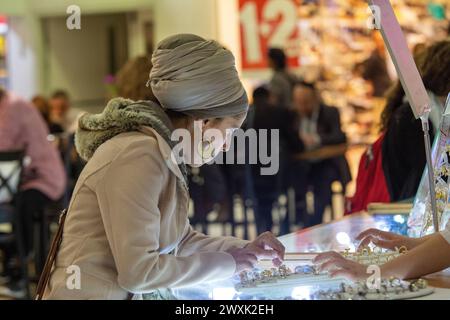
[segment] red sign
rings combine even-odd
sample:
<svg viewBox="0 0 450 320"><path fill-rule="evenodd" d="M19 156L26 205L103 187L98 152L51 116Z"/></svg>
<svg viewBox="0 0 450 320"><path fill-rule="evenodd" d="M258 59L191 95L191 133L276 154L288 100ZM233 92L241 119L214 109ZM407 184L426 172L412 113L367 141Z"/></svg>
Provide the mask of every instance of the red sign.
<svg viewBox="0 0 450 320"><path fill-rule="evenodd" d="M295 67L299 66L298 52L299 42L299 34L297 24L298 20L297 12L298 6L296 0L239 0L240 27L241 43L242 66L243 70L248 70L263 69L268 67L267 60L267 52L270 47L274 47L283 48L288 58L288 66Z"/></svg>

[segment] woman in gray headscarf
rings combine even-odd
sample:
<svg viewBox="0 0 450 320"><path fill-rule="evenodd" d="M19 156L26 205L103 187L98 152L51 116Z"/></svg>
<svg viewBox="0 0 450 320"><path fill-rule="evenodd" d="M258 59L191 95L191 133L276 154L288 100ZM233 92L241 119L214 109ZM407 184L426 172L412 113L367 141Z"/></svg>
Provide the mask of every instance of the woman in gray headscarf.
<svg viewBox="0 0 450 320"><path fill-rule="evenodd" d="M226 148L225 134L242 125L248 109L247 97L238 76L232 53L214 41L208 41L194 35L178 35L162 40L152 58L153 67L147 85L152 89L155 99L135 102L124 98L112 99L100 115L85 114L80 120L75 143L80 156L88 161L76 185L68 211L59 251L43 296L47 299L124 299L143 296L151 298L166 297L172 288L230 277L235 273L251 267L261 258L269 258L279 265L284 255L284 247L271 233L265 233L252 242L229 237L210 237L193 230L188 221L188 191L186 185L186 164L200 165L211 160L220 148ZM183 138L181 142L172 140L175 132ZM208 130L215 133L208 137ZM174 147L180 152L174 155Z"/></svg>

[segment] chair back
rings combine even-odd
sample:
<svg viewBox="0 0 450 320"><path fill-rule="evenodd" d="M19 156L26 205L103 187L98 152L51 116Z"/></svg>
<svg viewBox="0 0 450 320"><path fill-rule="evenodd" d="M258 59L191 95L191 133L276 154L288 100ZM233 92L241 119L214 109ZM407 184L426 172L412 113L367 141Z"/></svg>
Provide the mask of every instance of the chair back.
<svg viewBox="0 0 450 320"><path fill-rule="evenodd" d="M20 183L23 166L24 155L23 151L12 151L10 152L0 152L0 203L8 203L12 201L16 195L18 191Z"/></svg>

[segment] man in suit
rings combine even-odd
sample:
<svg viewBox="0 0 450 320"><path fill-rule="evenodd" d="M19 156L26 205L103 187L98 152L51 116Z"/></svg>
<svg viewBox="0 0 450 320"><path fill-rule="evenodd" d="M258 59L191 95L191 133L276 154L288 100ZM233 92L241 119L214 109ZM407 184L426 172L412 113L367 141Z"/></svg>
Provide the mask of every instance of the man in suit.
<svg viewBox="0 0 450 320"><path fill-rule="evenodd" d="M271 68L273 72L272 77L269 83L269 88L271 96L271 99L277 107L281 107L290 108L292 104L292 91L294 83L297 81L297 77L293 73L289 72L287 64L287 58L285 53L282 49L278 48L270 48L267 55L269 67Z"/></svg>
<svg viewBox="0 0 450 320"><path fill-rule="evenodd" d="M261 175L261 163L252 166L252 178L254 185L254 192L256 200L255 218L258 232L270 231L273 225L272 216L272 209L279 196L287 187L287 174L286 170L288 162L293 153L301 152L304 149L303 144L297 133L298 123L298 118L295 112L285 107L276 106L270 103L271 99L271 92L265 87L257 87L253 93L253 104L249 111L247 119L246 128L273 130L279 130L279 171L274 175ZM289 222L287 214L285 218L280 224L280 234L284 234L289 232ZM259 141L259 146L263 143L267 144L268 153L272 153L269 135L266 141Z"/></svg>
<svg viewBox="0 0 450 320"><path fill-rule="evenodd" d="M294 179L293 184L296 192L297 214L297 218L302 220L305 227L313 226L322 222L324 211L327 205L331 204L331 183L334 181L340 181L344 187L351 180L349 168L344 156L340 156L332 159L317 159L305 161L295 161L293 164L293 175ZM313 84L305 82L299 82L294 86L293 93L293 105L300 118L299 135L305 146L306 150L312 150L325 146L341 144L346 142L346 137L341 128L339 112L337 108L325 105L322 101L320 95ZM305 214L306 201L305 200L305 195L308 190L312 190L314 195L314 211L313 215Z"/></svg>

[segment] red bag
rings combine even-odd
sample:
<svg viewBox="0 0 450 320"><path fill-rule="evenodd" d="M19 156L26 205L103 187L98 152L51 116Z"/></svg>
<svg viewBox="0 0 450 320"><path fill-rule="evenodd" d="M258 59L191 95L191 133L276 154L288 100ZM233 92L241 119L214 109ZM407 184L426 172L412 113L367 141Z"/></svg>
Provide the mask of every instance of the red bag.
<svg viewBox="0 0 450 320"><path fill-rule="evenodd" d="M383 158L382 151L382 144L385 135L383 134L367 150L361 157L356 182L356 191L353 197L347 200L346 211L345 215L365 210L367 210L368 204L375 202L387 203L391 202L383 169L382 162Z"/></svg>

